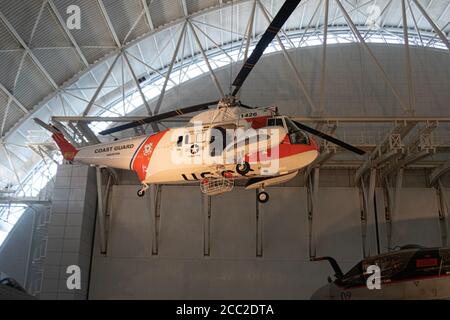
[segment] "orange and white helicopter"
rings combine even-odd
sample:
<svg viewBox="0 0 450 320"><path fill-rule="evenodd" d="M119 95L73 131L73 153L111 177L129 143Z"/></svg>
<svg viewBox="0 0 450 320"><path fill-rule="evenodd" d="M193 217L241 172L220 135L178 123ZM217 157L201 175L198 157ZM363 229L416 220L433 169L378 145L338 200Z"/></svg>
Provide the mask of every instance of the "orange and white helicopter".
<svg viewBox="0 0 450 320"><path fill-rule="evenodd" d="M209 196L229 191L233 188L234 179L247 179L246 189L261 189L258 195L258 202L267 202L270 196L264 191L264 187L285 182L295 177L300 169L312 163L319 156L319 146L306 132L318 136L353 152L362 155L364 151L310 127L279 114L276 107L255 108L244 105L235 98L246 79L266 48L295 9L301 0L291 1L287 0L283 5L261 38L250 56L245 62L233 83L234 89L230 95L220 100L184 108L152 116L104 130L100 134L104 135L151 123L184 114L203 111L191 118L189 126L161 131L147 136L142 136L119 140L109 143L103 143L78 149L69 143L57 128L35 119L37 123L52 132L52 136L62 153L65 160L93 165L132 170L136 172L142 184L137 194L143 197L150 184L200 183L201 190ZM214 104L216 108L208 110Z"/></svg>

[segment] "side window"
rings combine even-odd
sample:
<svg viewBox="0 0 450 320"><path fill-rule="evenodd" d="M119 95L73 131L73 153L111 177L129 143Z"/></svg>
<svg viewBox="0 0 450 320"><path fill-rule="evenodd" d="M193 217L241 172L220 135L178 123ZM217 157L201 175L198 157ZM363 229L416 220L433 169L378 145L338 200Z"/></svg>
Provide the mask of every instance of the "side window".
<svg viewBox="0 0 450 320"><path fill-rule="evenodd" d="M342 283L349 286L360 285L365 283L364 274L363 269L362 262L360 262L355 266L350 270L350 271L346 273L342 279L341 278Z"/></svg>
<svg viewBox="0 0 450 320"><path fill-rule="evenodd" d="M309 144L308 136L301 131L289 118L285 118L286 123L288 131L290 142L292 144Z"/></svg>
<svg viewBox="0 0 450 320"><path fill-rule="evenodd" d="M277 119L276 120L276 126L284 127L283 120L284 119L279 118Z"/></svg>
<svg viewBox="0 0 450 320"><path fill-rule="evenodd" d="M216 128L212 128L209 142L210 144L209 149L210 147L210 156L218 156L222 155L224 149L225 149L227 141L226 131L224 128L220 127L214 127ZM221 142L219 141L222 141L221 146L216 144Z"/></svg>
<svg viewBox="0 0 450 320"><path fill-rule="evenodd" d="M214 135L211 135L210 140L210 156L213 157L216 155L216 148L212 147L212 145L214 142L216 140Z"/></svg>
<svg viewBox="0 0 450 320"><path fill-rule="evenodd" d="M186 134L184 140L184 144L189 144L189 134Z"/></svg>
<svg viewBox="0 0 450 320"><path fill-rule="evenodd" d="M177 140L177 147L181 147L182 146L183 136L179 136Z"/></svg>
<svg viewBox="0 0 450 320"><path fill-rule="evenodd" d="M283 123L282 118L272 118L268 119L267 125L270 126L279 126L284 127Z"/></svg>
<svg viewBox="0 0 450 320"><path fill-rule="evenodd" d="M440 249L439 252L441 258L441 262L442 266L441 274L443 273L450 272L450 250L448 249Z"/></svg>

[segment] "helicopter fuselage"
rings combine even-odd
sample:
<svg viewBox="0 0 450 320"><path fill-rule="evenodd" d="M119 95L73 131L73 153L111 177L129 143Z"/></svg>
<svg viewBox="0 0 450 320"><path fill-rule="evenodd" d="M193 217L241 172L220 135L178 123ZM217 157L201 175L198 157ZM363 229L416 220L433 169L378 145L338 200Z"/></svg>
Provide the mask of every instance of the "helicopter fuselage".
<svg viewBox="0 0 450 320"><path fill-rule="evenodd" d="M217 153L212 146L212 132L218 125L213 126L189 127L169 129L151 135L136 137L79 149L71 160L82 163L131 170L135 171L143 184L172 184L197 182L204 179L218 176L225 176L236 179L243 179L283 175L300 169L308 165L315 160L319 153L318 147L315 141L305 134L304 141L293 141L283 126L275 126L267 127L267 116L264 125L262 118L257 119L258 125L249 126L255 131L253 135L242 135L244 141L240 144L236 135L232 135L239 129L249 129L248 125L244 127L227 128L231 142L224 143L222 148ZM236 165L240 162L247 162L250 167L248 174L242 175L236 171ZM271 132L266 135L260 132Z"/></svg>

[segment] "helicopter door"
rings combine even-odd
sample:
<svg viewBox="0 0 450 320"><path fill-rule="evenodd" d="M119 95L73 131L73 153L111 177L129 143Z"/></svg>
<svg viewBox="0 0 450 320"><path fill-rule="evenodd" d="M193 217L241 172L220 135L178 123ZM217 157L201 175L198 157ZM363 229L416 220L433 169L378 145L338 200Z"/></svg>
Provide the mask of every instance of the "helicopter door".
<svg viewBox="0 0 450 320"><path fill-rule="evenodd" d="M235 137L235 142L227 147L225 151L228 153L230 152L234 152L236 156L237 161L240 161L246 155L254 154L276 148L284 139L287 133L285 129L281 126L277 126L275 127L266 127L258 129L251 129L244 131L239 132Z"/></svg>
<svg viewBox="0 0 450 320"><path fill-rule="evenodd" d="M235 132L236 127L233 123L228 125L220 126L213 127L209 132L209 155L212 157L224 156L224 150L226 150L227 146L232 144L234 142Z"/></svg>

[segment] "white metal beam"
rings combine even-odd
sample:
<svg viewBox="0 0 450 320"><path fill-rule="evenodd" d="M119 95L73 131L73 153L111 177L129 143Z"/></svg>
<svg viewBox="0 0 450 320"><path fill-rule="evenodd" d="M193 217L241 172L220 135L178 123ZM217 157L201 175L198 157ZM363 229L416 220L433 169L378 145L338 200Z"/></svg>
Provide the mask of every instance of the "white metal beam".
<svg viewBox="0 0 450 320"><path fill-rule="evenodd" d="M128 59L126 51L124 51L123 57L125 60L133 79L138 90L142 99L144 105L147 111L148 115L150 115L151 117L152 113L150 107L144 94L143 93L141 88L137 77Z"/></svg>
<svg viewBox="0 0 450 320"><path fill-rule="evenodd" d="M318 12L321 7L322 1L324 0L320 0L317 5L306 27L305 27L302 35L299 42L298 47L300 47L303 42L303 40L308 31L311 27L312 23ZM300 29L303 27L301 26L298 28ZM333 21L332 23L334 23Z"/></svg>
<svg viewBox="0 0 450 320"><path fill-rule="evenodd" d="M435 32L439 37L441 40L447 47L450 51L450 43L446 36L435 23L431 17L430 17L426 11L422 6L417 0L413 0L416 6L428 22L432 27Z"/></svg>
<svg viewBox="0 0 450 320"><path fill-rule="evenodd" d="M188 17L189 13L188 12L186 1L187 0L180 0L183 11L185 17Z"/></svg>
<svg viewBox="0 0 450 320"><path fill-rule="evenodd" d="M450 171L450 161L448 161L443 164L435 169L430 175L430 184L433 185L439 180L439 178L445 174Z"/></svg>
<svg viewBox="0 0 450 320"><path fill-rule="evenodd" d="M321 116L324 113L325 109L326 80L327 55L327 43L328 31L329 9L329 0L325 0L324 7L325 7L323 28L324 30L322 53L322 64L321 73L320 88L319 109L318 111Z"/></svg>
<svg viewBox="0 0 450 320"><path fill-rule="evenodd" d="M233 59L222 47L222 45L221 45L216 42L204 31L201 28L191 21L192 25L199 31L212 43L225 55L230 59L230 63L234 62L233 61Z"/></svg>
<svg viewBox="0 0 450 320"><path fill-rule="evenodd" d="M18 175L16 167L14 165L12 159L11 161L11 156L9 151L5 143L1 143L2 146L7 157L8 162L10 167L14 173L16 179L22 191L25 193L25 188L24 190L23 185Z"/></svg>
<svg viewBox="0 0 450 320"><path fill-rule="evenodd" d="M71 91L62 90L61 92L65 94L88 104L93 100L90 101L86 99L76 95L70 92ZM118 116L122 116L121 114L115 111L107 109L107 108L101 105L94 102L93 101L92 105L109 112L116 114ZM75 111L74 114L77 114ZM65 100L68 101L69 103L69 100ZM72 110L74 111L73 107ZM83 117L85 117L84 114Z"/></svg>
<svg viewBox="0 0 450 320"><path fill-rule="evenodd" d="M416 32L418 35L420 42L422 46L424 45L420 29L417 22L414 12L413 12L411 4L409 0L408 0L407 4L411 14L412 20L413 18L414 25ZM430 41L431 43L431 40Z"/></svg>
<svg viewBox="0 0 450 320"><path fill-rule="evenodd" d="M194 28L189 20L187 20L188 23L198 47L208 68L211 78L217 89L221 97L224 98L225 96L223 89L222 89L218 80L210 64L207 56L202 46L197 34L194 29Z"/></svg>
<svg viewBox="0 0 450 320"><path fill-rule="evenodd" d="M106 203L104 203L104 198L102 183L102 177L101 168L97 166L96 169L96 174L97 196L97 213L99 220L100 242L100 248L101 254L106 254L106 230L105 213L105 209Z"/></svg>
<svg viewBox="0 0 450 320"><path fill-rule="evenodd" d="M54 0L47 0L47 1L49 5L56 17L60 25L71 42L75 49L75 50L80 58L81 62L87 67L89 64L75 39L71 33L68 29L64 20L59 13L59 12L53 1Z"/></svg>
<svg viewBox="0 0 450 320"><path fill-rule="evenodd" d="M159 110L162 104L166 89L170 76L171 72L176 61L178 50L180 46L181 42L181 41L185 35L186 31L187 24L187 20L185 20L178 39L169 67L167 71L166 77L162 89L155 107L154 112L155 115L159 113Z"/></svg>
<svg viewBox="0 0 450 320"><path fill-rule="evenodd" d="M11 98L8 98L8 99L3 117L0 128L0 136L4 135L3 134L6 123L6 120L8 116L11 103Z"/></svg>
<svg viewBox="0 0 450 320"><path fill-rule="evenodd" d="M115 30L109 16L102 0L97 0L104 17L110 32L117 46L117 47L121 48L122 46Z"/></svg>
<svg viewBox="0 0 450 320"><path fill-rule="evenodd" d="M130 29L125 36L123 40L124 43L126 43L126 42L134 29L135 29L137 25L145 13L145 11L142 11L138 16L133 24Z"/></svg>
<svg viewBox="0 0 450 320"><path fill-rule="evenodd" d="M255 18L257 0L253 0L252 8L251 13L249 17L249 22L248 20L246 35L247 39L244 51L244 61L246 61L248 57L248 53L250 45L252 38L254 22ZM243 37L243 41L245 38L246 37Z"/></svg>
<svg viewBox="0 0 450 320"><path fill-rule="evenodd" d="M106 73L103 79L99 85L92 98L91 99L83 112L83 115L87 115L95 102L98 96L98 95L102 89L113 69L118 59L122 54L123 53L119 53L115 58L112 64Z"/></svg>
<svg viewBox="0 0 450 320"><path fill-rule="evenodd" d="M2 90L11 100L12 101L26 114L28 114L30 113L29 110L24 107L20 101L18 101L16 97L11 93L10 93L8 89L3 86L4 85L0 83L0 90Z"/></svg>
<svg viewBox="0 0 450 320"><path fill-rule="evenodd" d="M150 31L155 29L154 27L153 20L151 16L149 8L147 3L146 0L141 0L142 5L144 9L146 17L146 20L149 26Z"/></svg>
<svg viewBox="0 0 450 320"><path fill-rule="evenodd" d="M403 100L391 81L386 72L370 48L353 22L351 18L346 10L343 6L340 0L335 0L335 1L343 14L350 28L355 36L360 42L366 50L378 68L387 85L388 85L404 111L407 111L408 109L404 103Z"/></svg>
<svg viewBox="0 0 450 320"><path fill-rule="evenodd" d="M406 0L401 0L401 6L404 37L404 45L406 65L406 76L408 85L409 101L409 113L413 114L415 110L415 94L412 71L411 60L409 41L409 36L407 20L406 9Z"/></svg>
<svg viewBox="0 0 450 320"><path fill-rule="evenodd" d="M33 61L39 70L49 82L53 87L55 89L59 87L56 83L31 50L15 29L7 19L5 15L0 11L0 18L6 26L7 28L20 44L26 51L27 53Z"/></svg>
<svg viewBox="0 0 450 320"><path fill-rule="evenodd" d="M278 35L276 35L276 38L282 50L282 52L288 64L294 73L294 75L308 102L311 108L312 113L316 113L318 110L309 93L306 87L306 84L300 73L293 62L282 41ZM270 23L269 15L268 14L265 7L264 7L260 1L258 1L261 11L266 20Z"/></svg>
<svg viewBox="0 0 450 320"><path fill-rule="evenodd" d="M165 77L164 74L159 71L160 70L155 69L145 62L139 58L135 56L129 52L125 53L130 57L142 64L153 72L157 73L159 76L164 77ZM172 79L169 80L173 83L171 84L177 85Z"/></svg>

